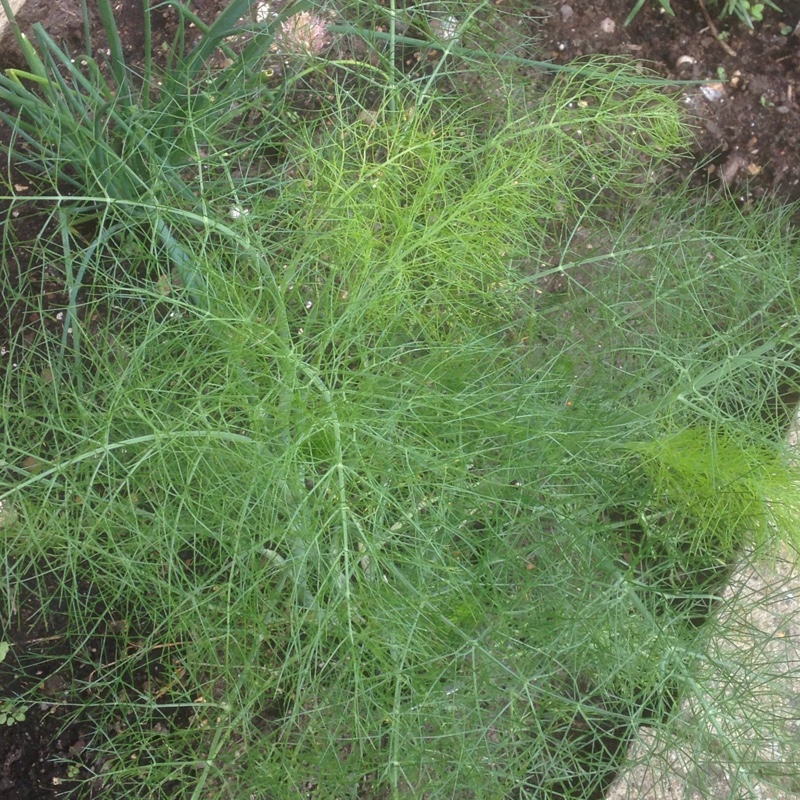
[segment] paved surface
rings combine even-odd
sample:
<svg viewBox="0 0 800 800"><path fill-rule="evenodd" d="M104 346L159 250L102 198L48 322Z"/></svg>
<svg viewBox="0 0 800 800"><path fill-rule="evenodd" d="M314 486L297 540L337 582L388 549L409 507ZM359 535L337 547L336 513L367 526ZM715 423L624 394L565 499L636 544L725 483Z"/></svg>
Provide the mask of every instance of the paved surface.
<svg viewBox="0 0 800 800"><path fill-rule="evenodd" d="M771 561L746 553L723 594L723 602L716 616L724 626L711 636L698 669L702 687L685 699L679 711L675 734L667 742L651 728L643 726L629 752L629 765L612 787L607 800L800 800L800 555L786 547ZM800 454L800 410L787 437L789 447ZM735 697L736 714L731 714L731 697Z"/></svg>
<svg viewBox="0 0 800 800"><path fill-rule="evenodd" d="M7 16L4 11L0 7L0 42L4 39L9 22ZM10 0L11 9L15 16L17 15L26 2L26 0Z"/></svg>
<svg viewBox="0 0 800 800"><path fill-rule="evenodd" d="M796 555L785 550L774 563L752 563L745 558L725 591L723 604L718 614L725 630L710 639L703 662L699 666L703 688L684 701L677 720L680 731L670 742L660 740L651 728L643 727L629 754L630 767L613 786L607 800L736 800L743 797L764 800L800 800L800 576ZM736 697L735 714L731 715L731 697Z"/></svg>

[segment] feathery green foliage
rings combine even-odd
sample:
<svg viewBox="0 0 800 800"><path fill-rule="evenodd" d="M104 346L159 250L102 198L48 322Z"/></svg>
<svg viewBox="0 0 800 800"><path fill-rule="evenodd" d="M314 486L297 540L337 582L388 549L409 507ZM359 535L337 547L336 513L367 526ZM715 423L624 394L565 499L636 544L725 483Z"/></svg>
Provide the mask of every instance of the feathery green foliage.
<svg viewBox="0 0 800 800"><path fill-rule="evenodd" d="M708 203L682 186L665 198L656 184L687 141L676 103L624 61L592 59L556 77L534 103L510 76L502 101L471 109L438 84L451 78L449 54L434 79L405 79L377 43L378 66L346 60L289 62L280 93L232 67L207 90L201 65L220 37L208 35L153 104L131 82L125 108L79 79L70 87L50 67L39 94L18 74L0 84L17 102L20 135L48 143L18 159L41 168L53 211L49 232L35 244L29 270L58 259L71 298L64 330L20 328L11 339L2 382L4 490L0 500L15 520L0 529L7 604L33 591L43 610L66 606L75 664L89 657L80 644L102 633L116 646L76 694L75 713L93 720L93 737L81 757L104 768L85 785L117 797L295 797L312 785L318 797L582 797L603 787L638 724L667 726L674 700L689 684L700 642L693 622L737 549L777 523L776 537L791 537L793 483L777 422L766 424L795 362L798 245L786 211ZM142 693L132 676L166 650L172 672L160 689ZM282 100L301 90L315 92L315 110L298 116ZM39 313L38 298L20 281L15 302ZM180 710L183 724L155 724L165 708ZM43 36L40 51L71 70ZM61 125L77 106L79 132ZM76 185L68 197L57 186L65 175ZM477 69L464 53L455 72ZM116 67L117 90L129 79Z"/></svg>

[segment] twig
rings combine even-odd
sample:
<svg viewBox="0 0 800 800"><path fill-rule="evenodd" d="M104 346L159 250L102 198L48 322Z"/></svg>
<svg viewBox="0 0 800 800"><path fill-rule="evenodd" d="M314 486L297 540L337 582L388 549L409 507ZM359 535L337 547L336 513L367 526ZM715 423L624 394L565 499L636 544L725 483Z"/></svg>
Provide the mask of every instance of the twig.
<svg viewBox="0 0 800 800"><path fill-rule="evenodd" d="M733 57L737 57L737 53L722 39L721 39L718 31L713 21L712 20L703 0L698 0L698 3L702 11L708 26L714 37L724 51L729 55Z"/></svg>
<svg viewBox="0 0 800 800"><path fill-rule="evenodd" d="M28 645L37 644L47 643L60 640L64 638L66 634L58 634L54 635L26 640L23 640L22 644Z"/></svg>

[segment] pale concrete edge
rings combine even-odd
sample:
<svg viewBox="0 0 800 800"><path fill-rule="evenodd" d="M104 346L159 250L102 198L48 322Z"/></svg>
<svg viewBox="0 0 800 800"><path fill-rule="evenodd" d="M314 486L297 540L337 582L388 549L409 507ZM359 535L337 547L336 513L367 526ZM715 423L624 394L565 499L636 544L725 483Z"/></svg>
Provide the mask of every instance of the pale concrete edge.
<svg viewBox="0 0 800 800"><path fill-rule="evenodd" d="M775 563L749 560L746 553L724 591L728 602L743 588L751 591L745 594L752 608L745 604L740 610L746 631L758 631L764 638L756 647L766 652L772 643L784 651L775 663L777 674L770 675L770 683L776 696L782 694L775 685L776 680L791 678L788 694L795 698L800 697L800 565L797 551L785 544ZM693 786L689 776L696 771L690 742L685 749L676 743L668 744L659 740L655 730L643 725L629 750L627 763L606 794L605 800L739 800L742 794L732 789L728 781L725 759L707 753L704 767L707 773L720 772L722 779L708 781L703 791ZM747 796L767 800L800 800L800 794L756 780ZM800 451L800 406L786 435L790 450ZM757 609L766 601L773 606L772 612ZM787 635L784 624L791 618L793 624L791 634ZM771 703L776 698L763 696L765 702ZM796 731L800 732L800 721L795 720ZM686 710L687 704L684 700L681 712ZM775 744L766 741L768 747ZM773 759L765 758L765 764Z"/></svg>
<svg viewBox="0 0 800 800"><path fill-rule="evenodd" d="M10 27L10 22L5 12L0 8L0 44L4 41L6 35ZM27 0L9 0L11 9L14 15L18 15L24 6Z"/></svg>

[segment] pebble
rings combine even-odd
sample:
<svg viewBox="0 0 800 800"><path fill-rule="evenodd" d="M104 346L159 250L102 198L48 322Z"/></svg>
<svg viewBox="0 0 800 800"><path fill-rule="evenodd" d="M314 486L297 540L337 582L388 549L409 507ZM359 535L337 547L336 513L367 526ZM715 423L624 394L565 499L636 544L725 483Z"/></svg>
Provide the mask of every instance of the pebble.
<svg viewBox="0 0 800 800"><path fill-rule="evenodd" d="M574 10L569 4L565 4L560 7L560 11L563 21L566 22L570 20L574 14Z"/></svg>
<svg viewBox="0 0 800 800"><path fill-rule="evenodd" d="M712 83L700 86L700 91L707 100L713 102L721 101L725 95L725 90L723 84L719 83Z"/></svg>

